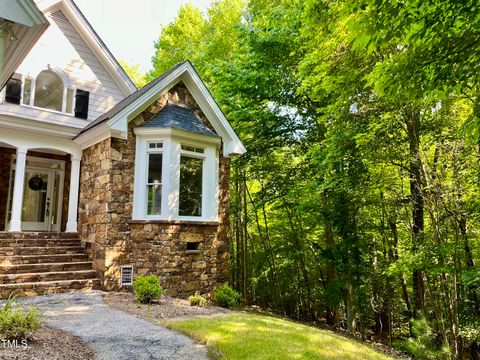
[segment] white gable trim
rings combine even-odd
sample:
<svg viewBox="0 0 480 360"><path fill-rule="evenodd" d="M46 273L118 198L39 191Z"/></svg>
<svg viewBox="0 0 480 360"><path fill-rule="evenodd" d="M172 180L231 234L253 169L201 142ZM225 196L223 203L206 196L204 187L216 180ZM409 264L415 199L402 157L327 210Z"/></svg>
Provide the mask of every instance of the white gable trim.
<svg viewBox="0 0 480 360"><path fill-rule="evenodd" d="M18 36L17 40L11 41L7 36L4 40L5 44L3 69L0 69L0 88L3 88L10 77L18 67L40 37L50 24L32 0L18 0L16 1L0 1L0 17L13 22L11 28L14 34Z"/></svg>
<svg viewBox="0 0 480 360"><path fill-rule="evenodd" d="M182 81L192 95L202 111L204 113L215 130L223 140L223 152L224 156L228 156L232 154L242 154L247 151L229 123L193 67L189 62L185 62L154 86L137 99L128 105L106 122L109 127L114 131L118 133L121 138L127 139L128 127L128 123L143 111L153 102L179 82ZM97 126L82 134L75 140L80 143L87 142L90 137L94 136Z"/></svg>
<svg viewBox="0 0 480 360"><path fill-rule="evenodd" d="M126 97L138 89L135 85L109 50L72 0L48 0L38 5L43 12L52 12L59 9L62 10L78 33L96 56L110 76L115 81Z"/></svg>

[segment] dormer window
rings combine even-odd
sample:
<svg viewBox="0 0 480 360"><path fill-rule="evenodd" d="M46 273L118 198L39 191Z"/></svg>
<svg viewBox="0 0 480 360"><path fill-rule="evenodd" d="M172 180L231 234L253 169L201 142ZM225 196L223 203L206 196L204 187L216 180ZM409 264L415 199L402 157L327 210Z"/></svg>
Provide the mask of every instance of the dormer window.
<svg viewBox="0 0 480 360"><path fill-rule="evenodd" d="M5 101L11 103L20 104L40 109L45 109L66 114L73 115L78 118L87 119L88 115L89 92L78 89L74 89L67 75L62 70L49 68L42 71L35 77L27 76L22 76L16 73L7 84Z"/></svg>
<svg viewBox="0 0 480 360"><path fill-rule="evenodd" d="M69 114L73 114L73 109L74 91L59 74L51 70L42 70L36 78L24 78L22 102L24 105L37 107L52 110Z"/></svg>

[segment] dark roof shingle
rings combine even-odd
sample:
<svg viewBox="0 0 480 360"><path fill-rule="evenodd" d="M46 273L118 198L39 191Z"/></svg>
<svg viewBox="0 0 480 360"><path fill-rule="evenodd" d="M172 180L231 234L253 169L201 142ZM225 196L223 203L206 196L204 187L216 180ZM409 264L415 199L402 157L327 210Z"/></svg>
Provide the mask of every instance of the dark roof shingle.
<svg viewBox="0 0 480 360"><path fill-rule="evenodd" d="M195 113L196 109L191 107L170 103L169 103L163 107L161 111L152 118L140 125L141 128L170 128L179 129L199 134L218 137L218 135L207 126Z"/></svg>

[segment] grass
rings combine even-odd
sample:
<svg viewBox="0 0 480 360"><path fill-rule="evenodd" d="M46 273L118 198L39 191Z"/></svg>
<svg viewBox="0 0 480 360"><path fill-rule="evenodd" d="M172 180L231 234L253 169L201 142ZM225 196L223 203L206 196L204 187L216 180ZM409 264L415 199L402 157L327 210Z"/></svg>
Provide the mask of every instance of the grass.
<svg viewBox="0 0 480 360"><path fill-rule="evenodd" d="M392 358L376 351L367 345L346 338L329 331L265 315L236 313L238 314L213 317L208 317L182 321L174 321L162 323L168 327L192 337L199 341L206 343L213 358L232 359L266 360L299 359L323 359L327 360L340 359L351 359L386 360Z"/></svg>

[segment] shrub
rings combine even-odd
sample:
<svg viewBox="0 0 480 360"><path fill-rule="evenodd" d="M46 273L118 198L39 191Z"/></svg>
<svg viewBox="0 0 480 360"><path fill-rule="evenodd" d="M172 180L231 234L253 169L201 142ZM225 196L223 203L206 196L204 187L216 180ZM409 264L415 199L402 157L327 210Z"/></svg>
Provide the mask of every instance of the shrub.
<svg viewBox="0 0 480 360"><path fill-rule="evenodd" d="M222 307L229 308L237 304L240 298L240 294L236 291L232 289L229 285L225 284L217 288L214 293L213 296L214 301L220 306Z"/></svg>
<svg viewBox="0 0 480 360"><path fill-rule="evenodd" d="M450 358L448 344L438 345L434 333L425 318L412 321L412 333L413 337L409 338L401 344L404 350L413 355L415 359L424 360L447 360Z"/></svg>
<svg viewBox="0 0 480 360"><path fill-rule="evenodd" d="M195 295L191 295L188 299L188 302L189 300L191 306L198 306L203 307L206 305L207 301L204 297L199 294L199 292L196 292Z"/></svg>
<svg viewBox="0 0 480 360"><path fill-rule="evenodd" d="M150 303L156 300L160 299L164 292L164 291L160 284L160 279L154 275L148 276L137 276L133 283L133 288L135 295L136 301L143 303Z"/></svg>
<svg viewBox="0 0 480 360"><path fill-rule="evenodd" d="M27 309L22 309L15 301L15 297L10 297L0 311L0 339L11 340L22 340L31 338L36 331L40 328L44 321L38 311L34 306Z"/></svg>

